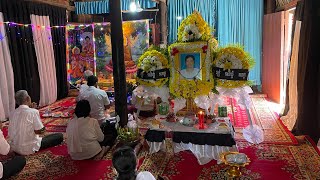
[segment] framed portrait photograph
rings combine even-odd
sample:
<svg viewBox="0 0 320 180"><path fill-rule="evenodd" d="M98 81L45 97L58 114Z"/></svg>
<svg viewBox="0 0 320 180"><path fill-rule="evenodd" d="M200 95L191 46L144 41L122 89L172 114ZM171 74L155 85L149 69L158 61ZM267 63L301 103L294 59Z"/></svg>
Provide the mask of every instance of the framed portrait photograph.
<svg viewBox="0 0 320 180"><path fill-rule="evenodd" d="M170 77L171 75L171 82L173 83L180 80L208 81L210 76L210 69L211 63L210 54L207 50L208 46L207 42L201 42L177 43L170 45L170 52L171 58L170 62L171 70Z"/></svg>
<svg viewBox="0 0 320 180"><path fill-rule="evenodd" d="M201 53L181 53L180 56L180 72L181 78L192 80L195 79L202 80L202 71L201 73L202 68L201 57Z"/></svg>

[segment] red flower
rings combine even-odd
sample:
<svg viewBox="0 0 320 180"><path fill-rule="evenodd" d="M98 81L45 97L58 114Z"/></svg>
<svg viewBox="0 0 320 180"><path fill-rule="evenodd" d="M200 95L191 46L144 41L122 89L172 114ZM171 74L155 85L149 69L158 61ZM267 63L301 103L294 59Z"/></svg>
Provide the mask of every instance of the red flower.
<svg viewBox="0 0 320 180"><path fill-rule="evenodd" d="M171 54L173 56L175 56L178 52L179 54L179 50L177 48L173 48Z"/></svg>
<svg viewBox="0 0 320 180"><path fill-rule="evenodd" d="M208 46L206 45L202 47L203 53L206 53L208 48Z"/></svg>

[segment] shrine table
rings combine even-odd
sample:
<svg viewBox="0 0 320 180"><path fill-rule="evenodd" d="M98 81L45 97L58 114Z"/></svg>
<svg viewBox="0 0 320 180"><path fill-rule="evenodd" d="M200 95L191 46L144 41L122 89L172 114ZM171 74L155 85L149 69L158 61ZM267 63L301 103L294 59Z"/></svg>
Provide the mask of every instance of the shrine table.
<svg viewBox="0 0 320 180"><path fill-rule="evenodd" d="M151 153L155 153L161 150L166 152L166 144L165 146L166 134L168 133L172 134L173 147L174 153L186 150L190 150L196 157L200 165L206 164L212 160L218 160L218 163L220 163L219 159L219 155L224 152L238 151L234 137L234 130L232 124L228 118L223 118L224 122L227 124L228 128L222 128L219 126L221 122L216 122L209 125L207 129L199 130L193 127L184 126L178 122L174 123L163 121L164 128L160 129L150 127L145 134L145 138L150 147L149 152Z"/></svg>

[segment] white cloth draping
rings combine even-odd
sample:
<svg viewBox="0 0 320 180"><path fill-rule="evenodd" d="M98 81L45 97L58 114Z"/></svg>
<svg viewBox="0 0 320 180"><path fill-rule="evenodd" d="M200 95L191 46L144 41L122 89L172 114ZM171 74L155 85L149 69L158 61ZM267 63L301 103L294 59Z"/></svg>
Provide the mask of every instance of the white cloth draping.
<svg viewBox="0 0 320 180"><path fill-rule="evenodd" d="M11 62L11 58L9 49L8 45L8 41L6 37L6 32L4 28L4 26L0 26L0 121L1 121L8 117L10 112L14 110L15 106L14 93L14 79L13 68ZM0 22L4 22L3 15L0 11Z"/></svg>
<svg viewBox="0 0 320 180"><path fill-rule="evenodd" d="M161 142L153 142L147 141L147 143L149 146L149 153L151 154L161 151L166 151L166 147L165 140Z"/></svg>
<svg viewBox="0 0 320 180"><path fill-rule="evenodd" d="M163 102L168 102L168 100L170 96L169 92L169 88L165 86L159 87L151 87L140 85L133 91L133 100L132 100L135 105L137 103L136 98L141 98L145 99L149 97L155 99L155 98L160 97Z"/></svg>
<svg viewBox="0 0 320 180"><path fill-rule="evenodd" d="M190 150L194 154L198 161L200 165L206 164L212 160L218 160L219 164L219 155L224 152L234 151L238 152L238 149L236 145L232 146L233 147L223 146L200 145L189 143L173 143L174 154L181 151ZM163 129L154 128L150 125L150 130L164 131L171 132L169 131L182 132L191 132L204 133L227 134L231 134L234 138L234 130L231 123L230 119L227 117L223 118L216 118L223 121L228 125L227 129L223 128L219 128L219 124L222 123L217 121L209 125L207 129L201 130L201 131L192 127L185 126L178 122L174 123L170 122L162 121ZM149 154L155 153L159 151L166 151L166 146L165 141L159 142L151 142L147 141L149 148ZM177 118L181 120L182 116Z"/></svg>
<svg viewBox="0 0 320 180"><path fill-rule="evenodd" d="M290 65L289 78L290 76L289 83L289 95L288 93L289 101L289 110L286 116L281 117L281 119L286 126L290 130L292 130L294 126L298 116L298 99L297 80L299 75L298 68L299 45L300 35L300 31L302 22L300 21L296 21L293 43L291 56Z"/></svg>
<svg viewBox="0 0 320 180"><path fill-rule="evenodd" d="M226 97L232 98L236 99L237 103L241 108L246 109L244 108L249 108L252 106L252 102L250 97L249 94L254 92L252 90L249 86L243 86L245 87L233 88L227 88L217 87L217 91L219 92L219 98Z"/></svg>
<svg viewBox="0 0 320 180"><path fill-rule="evenodd" d="M233 136L234 136L234 132L231 121L230 121L229 117L221 117L223 118L216 118L217 121L215 123L211 123L208 127L207 129L199 130L195 128L192 125L191 127L180 124L182 123L177 122L175 123L164 121L161 122L164 127L165 128L159 129L160 128L155 128L150 125L150 129L160 131L164 131L171 132L169 131L182 132L189 132L206 133L225 134L230 134ZM228 128L220 128L219 126L221 122L218 122L218 119L221 120L223 120L228 126ZM180 121L184 118L182 117L178 117L178 120Z"/></svg>
<svg viewBox="0 0 320 180"><path fill-rule="evenodd" d="M56 72L54 52L51 33L51 30L46 27L50 26L50 21L49 16L45 16L31 15L31 23L37 25L33 29L33 36L34 44L38 65L39 74L40 80L40 101L38 105L43 106L54 103L57 99L57 87ZM44 28L38 28L38 26L47 26Z"/></svg>
<svg viewBox="0 0 320 180"><path fill-rule="evenodd" d="M209 163L212 160L217 160L217 163L220 164L220 154L226 152L238 152L238 149L236 145L235 145L231 147L226 146L222 146L200 145L188 143L174 143L173 145L174 153L177 153L181 151L189 150L194 154L197 159L199 164L202 165Z"/></svg>

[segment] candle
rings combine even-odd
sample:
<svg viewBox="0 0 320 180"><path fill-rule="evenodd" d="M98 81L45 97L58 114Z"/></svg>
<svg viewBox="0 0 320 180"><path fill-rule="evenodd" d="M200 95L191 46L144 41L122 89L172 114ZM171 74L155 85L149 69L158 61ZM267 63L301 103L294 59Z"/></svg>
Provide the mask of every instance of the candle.
<svg viewBox="0 0 320 180"><path fill-rule="evenodd" d="M204 115L203 111L201 111L198 113L199 123L199 129L204 129Z"/></svg>
<svg viewBox="0 0 320 180"><path fill-rule="evenodd" d="M170 100L170 111L173 111L174 107L174 100L172 100L174 99Z"/></svg>

